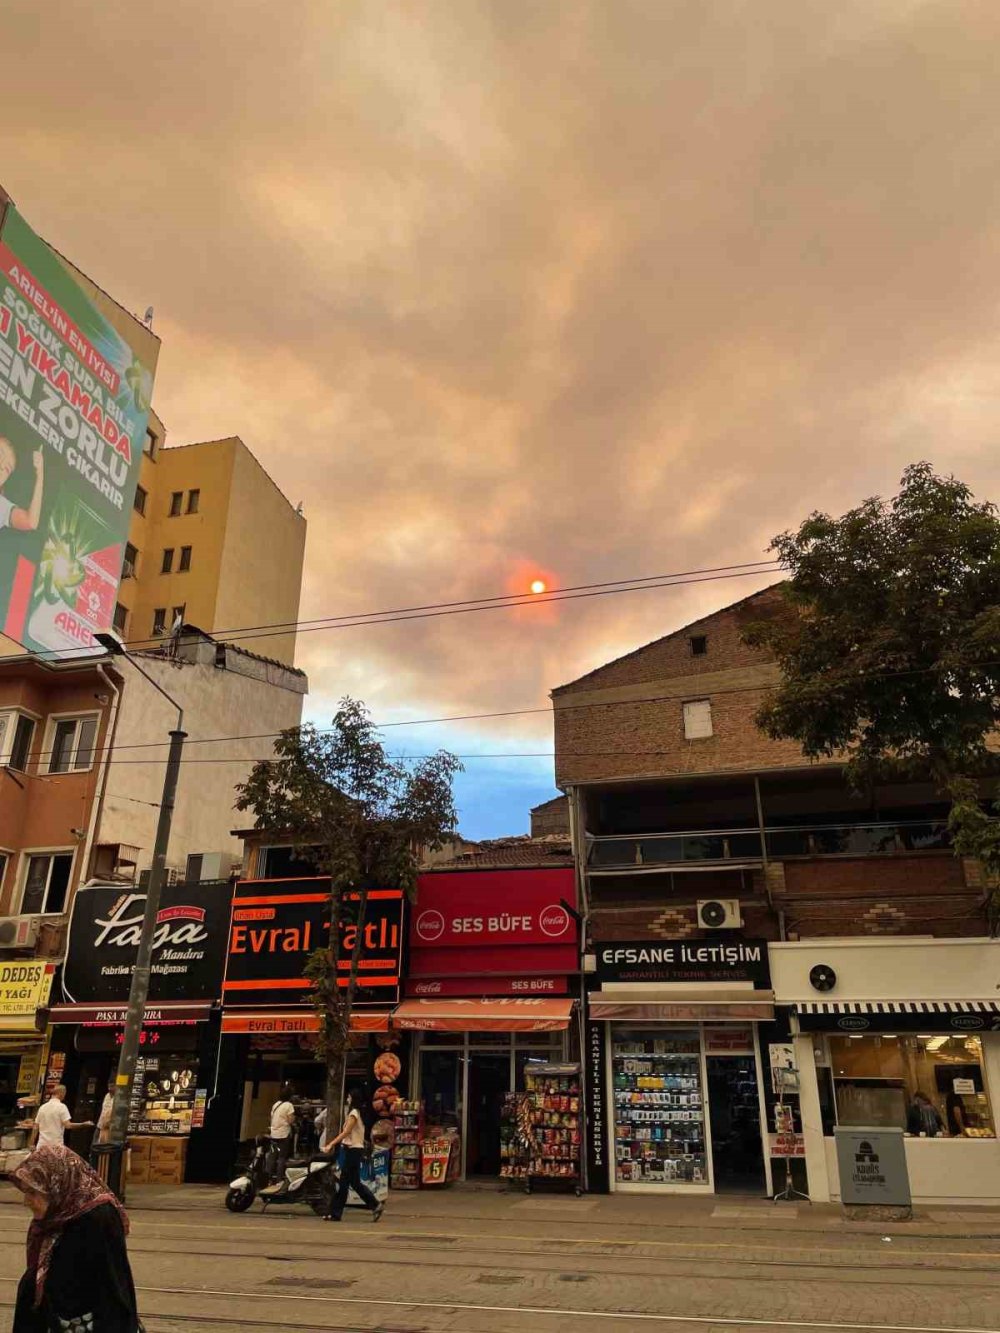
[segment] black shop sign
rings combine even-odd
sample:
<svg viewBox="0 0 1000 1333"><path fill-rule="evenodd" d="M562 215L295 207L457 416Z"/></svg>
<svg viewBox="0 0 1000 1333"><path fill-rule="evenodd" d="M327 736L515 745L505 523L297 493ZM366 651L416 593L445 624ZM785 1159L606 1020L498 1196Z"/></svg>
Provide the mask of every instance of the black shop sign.
<svg viewBox="0 0 1000 1333"><path fill-rule="evenodd" d="M311 1002L311 986L302 973L314 951L328 947L330 936L330 904L329 879L240 881L233 898L223 998L227 1010L237 1006L286 1006ZM403 934L403 896L400 890L378 889L368 893L363 920L358 924L358 895L346 895L340 937L338 985L348 986L351 954L360 928L361 944L355 1004L388 1007L398 1002Z"/></svg>
<svg viewBox="0 0 1000 1333"><path fill-rule="evenodd" d="M721 984L750 981L757 989L769 989L770 979L767 942L762 940L709 940L641 941L604 943L597 945L597 978L603 983L698 983Z"/></svg>
<svg viewBox="0 0 1000 1333"><path fill-rule="evenodd" d="M233 890L229 884L164 885L154 936L149 1001L216 1001L220 996ZM62 992L67 1003L122 1003L128 1000L144 915L146 895L130 886L104 885L79 888L74 898L62 978Z"/></svg>

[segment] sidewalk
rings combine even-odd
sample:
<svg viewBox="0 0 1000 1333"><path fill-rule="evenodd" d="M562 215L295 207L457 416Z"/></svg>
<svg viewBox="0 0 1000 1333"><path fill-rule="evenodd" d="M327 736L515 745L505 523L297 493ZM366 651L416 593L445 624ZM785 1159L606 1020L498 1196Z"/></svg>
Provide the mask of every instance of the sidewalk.
<svg viewBox="0 0 1000 1333"><path fill-rule="evenodd" d="M509 1227L519 1222L550 1220L560 1225L579 1223L604 1233L658 1230L824 1232L840 1235L858 1234L906 1236L1000 1238L1000 1208L915 1206L913 1221L848 1220L838 1204L778 1203L752 1196L722 1195L704 1197L631 1194L574 1196L556 1191L526 1195L521 1190L487 1184L456 1184L447 1188L391 1193L387 1217L396 1227L416 1222L424 1226L449 1226L460 1220L489 1222ZM224 1213L225 1186L194 1185L174 1186L134 1185L129 1188L127 1206L134 1213L165 1212ZM0 1204L19 1203L19 1197L11 1186L1 1185Z"/></svg>

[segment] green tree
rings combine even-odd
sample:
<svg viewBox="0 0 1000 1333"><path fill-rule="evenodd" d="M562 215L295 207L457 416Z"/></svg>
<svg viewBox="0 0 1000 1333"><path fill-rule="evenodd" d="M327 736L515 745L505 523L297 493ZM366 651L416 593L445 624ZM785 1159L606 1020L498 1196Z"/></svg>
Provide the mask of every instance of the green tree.
<svg viewBox="0 0 1000 1333"><path fill-rule="evenodd" d="M756 714L756 722L771 738L796 740L809 757L845 759L848 779L859 790L885 778L930 778L950 805L949 821L956 853L978 859L987 883L995 883L1000 867L1000 825L979 799L985 778L997 772L996 734L1000 717L1000 521L995 505L975 500L968 486L954 478L937 476L927 462L908 466L893 500L873 498L839 518L813 512L797 530L777 536L770 545L789 574L776 613L747 627L745 642L773 653L782 671L782 681ZM991 919L996 923L999 898L991 894Z"/></svg>
<svg viewBox="0 0 1000 1333"><path fill-rule="evenodd" d="M456 758L443 751L415 763L395 762L388 754L364 705L347 697L340 704L329 731L320 731L310 724L284 731L274 745L274 757L256 764L246 782L238 786L237 810L253 812L257 828L270 830L289 840L298 854L315 866L318 874L330 877L330 941L310 957L304 973L313 983L313 1001L320 1020L318 1054L326 1060L328 1124L339 1124L352 1010L356 994L362 938L369 892L378 888L397 888L410 897L415 889L420 850L439 847L457 824L452 788L453 777L462 767ZM345 985L340 964L350 959ZM353 943L347 952L344 937Z"/></svg>

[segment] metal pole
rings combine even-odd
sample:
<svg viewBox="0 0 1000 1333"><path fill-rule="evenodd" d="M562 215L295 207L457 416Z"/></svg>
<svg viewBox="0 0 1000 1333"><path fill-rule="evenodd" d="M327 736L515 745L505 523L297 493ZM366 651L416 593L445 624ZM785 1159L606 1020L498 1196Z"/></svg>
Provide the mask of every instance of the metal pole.
<svg viewBox="0 0 1000 1333"><path fill-rule="evenodd" d="M119 1060L109 1132L109 1144L112 1149L109 1182L120 1198L124 1198L123 1151L127 1136L132 1090L150 978L152 949L158 914L180 763L186 733L179 729L170 731L170 743L140 939L132 978L122 1047Z"/></svg>

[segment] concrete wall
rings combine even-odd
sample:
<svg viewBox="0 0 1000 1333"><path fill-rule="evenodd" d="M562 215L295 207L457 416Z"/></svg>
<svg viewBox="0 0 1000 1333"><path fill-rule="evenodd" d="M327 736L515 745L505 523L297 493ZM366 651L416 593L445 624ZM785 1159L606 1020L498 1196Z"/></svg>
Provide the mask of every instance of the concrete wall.
<svg viewBox="0 0 1000 1333"><path fill-rule="evenodd" d="M229 833L248 820L234 810L234 788L248 775L255 761L270 755L270 740L231 740L199 744L202 738L279 732L300 723L303 699L301 674L291 677L294 688L282 688L240 673L205 664L176 663L162 657L144 656L141 664L184 709L188 738L178 791L167 865L182 872L189 854L227 852L238 863L243 845ZM120 843L140 848L138 871L150 866L167 750L166 734L175 726L176 714L162 697L125 662L123 672L127 678L107 792L96 841L103 844Z"/></svg>
<svg viewBox="0 0 1000 1333"><path fill-rule="evenodd" d="M307 525L251 453L238 439L234 454L229 513L221 562L215 626L222 635L232 628L294 622L298 619ZM294 631L280 635L267 635L246 640L243 645L254 652L290 664L294 662L296 636Z"/></svg>

